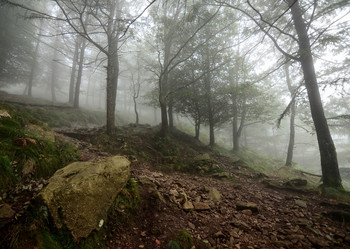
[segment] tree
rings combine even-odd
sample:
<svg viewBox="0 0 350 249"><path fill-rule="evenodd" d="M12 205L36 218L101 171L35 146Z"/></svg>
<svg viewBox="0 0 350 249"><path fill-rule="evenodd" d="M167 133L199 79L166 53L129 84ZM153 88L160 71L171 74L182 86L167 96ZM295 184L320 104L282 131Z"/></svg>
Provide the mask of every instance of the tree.
<svg viewBox="0 0 350 249"><path fill-rule="evenodd" d="M286 161L285 165L288 166L292 166L293 155L295 140L295 123L296 107L295 92L296 90L297 89L293 88L290 76L289 67L290 67L290 63L288 62L284 64L284 69L286 78L286 82L292 99L291 101L290 108L290 125L289 141L288 145Z"/></svg>
<svg viewBox="0 0 350 249"><path fill-rule="evenodd" d="M208 16L206 16L198 22L193 22L201 5L196 2L191 4L186 1L172 1L164 0L159 2L159 4L153 13L153 18L156 24L157 39L157 43L154 47L157 54L157 61L158 65L151 69L153 73L157 76L159 95L159 103L161 111L161 132L162 136L167 136L169 131L168 114L168 102L169 94L172 94L176 90L174 86L169 86L172 71L192 57L197 49L203 45L203 42L194 47L189 46L191 41L193 41L198 33L215 17L218 12L218 9Z"/></svg>
<svg viewBox="0 0 350 249"><path fill-rule="evenodd" d="M125 40L127 38L126 33L130 27L146 10L150 6L156 1L151 1L135 18L131 18L128 14L122 12L126 8L123 0L111 0L107 1L89 0L84 1L68 0L54 0L54 1L62 13L62 17L54 17L46 13L42 12L23 4L19 4L15 2L4 0L5 2L32 12L44 18L59 20L70 26L73 31L85 39L97 48L99 52L105 55L107 63L106 68L107 73L106 92L106 108L107 116L106 125L108 134L115 134L115 109L117 92L119 69L119 51Z"/></svg>
<svg viewBox="0 0 350 249"><path fill-rule="evenodd" d="M226 2L216 0L216 2L241 12L248 16L273 43L278 50L285 56L300 63L302 68L304 78L310 105L311 115L315 126L321 158L321 164L324 187L331 187L342 188L341 180L339 172L337 157L335 148L324 113L316 76L314 65L310 40L308 31L315 14L311 14L308 21L304 20L303 13L298 0L286 0L287 6L277 17L271 17L265 18L264 14L269 11L266 6L261 7L265 12L260 12L257 7L253 5L250 1L247 1L248 7L244 9ZM282 28L278 26L280 20L285 16L288 11L290 11L295 33L288 33L288 31L294 32L290 28L289 24L284 22ZM293 45L297 50L294 54L288 53L284 50L279 42L281 39L281 35L288 41L287 46ZM272 1L270 4L279 10L282 6ZM315 41L328 29L320 31ZM248 9L253 11L251 14ZM316 4L313 9L316 9Z"/></svg>
<svg viewBox="0 0 350 249"><path fill-rule="evenodd" d="M33 55L32 62L29 79L27 86L27 94L28 96L32 96L32 90L34 78L38 65L39 48L41 41L41 35L43 24L43 19L40 20L39 32L36 43L35 48L34 54Z"/></svg>
<svg viewBox="0 0 350 249"><path fill-rule="evenodd" d="M33 46L33 41L35 42L31 34L35 33L36 28L32 21L24 19L25 11L11 7L6 5L0 4L0 86L11 84L17 84L27 82L29 77L35 52L35 46Z"/></svg>

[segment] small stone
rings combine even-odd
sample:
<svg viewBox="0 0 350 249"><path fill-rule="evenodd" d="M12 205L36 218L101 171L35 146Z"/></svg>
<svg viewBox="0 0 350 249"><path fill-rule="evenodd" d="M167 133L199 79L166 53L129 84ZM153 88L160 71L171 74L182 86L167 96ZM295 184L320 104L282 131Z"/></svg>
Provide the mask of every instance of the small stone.
<svg viewBox="0 0 350 249"><path fill-rule="evenodd" d="M2 110L1 108L0 113L0 118L6 118L4 117L11 118L11 116L6 110Z"/></svg>
<svg viewBox="0 0 350 249"><path fill-rule="evenodd" d="M170 191L170 195L172 195L176 197L180 196L179 195L178 191L175 189L171 189Z"/></svg>
<svg viewBox="0 0 350 249"><path fill-rule="evenodd" d="M230 225L231 225L245 231L250 231L251 229L249 225L248 225L244 222L237 219L233 219L230 223Z"/></svg>
<svg viewBox="0 0 350 249"><path fill-rule="evenodd" d="M185 203L183 205L183 209L188 211L189 210L193 210L194 208L193 204L191 204L193 203L189 201L185 201Z"/></svg>
<svg viewBox="0 0 350 249"><path fill-rule="evenodd" d="M193 205L195 210L197 211L201 211L210 210L210 208L208 204L201 202L194 202Z"/></svg>
<svg viewBox="0 0 350 249"><path fill-rule="evenodd" d="M221 200L221 196L218 190L214 188L210 188L209 191L209 199L215 202L220 202Z"/></svg>
<svg viewBox="0 0 350 249"><path fill-rule="evenodd" d="M223 238L226 236L221 232L223 231L218 231L218 232L214 234L214 238Z"/></svg>
<svg viewBox="0 0 350 249"><path fill-rule="evenodd" d="M298 206L303 208L307 208L307 203L305 201L299 200L295 200L295 204L298 205Z"/></svg>
<svg viewBox="0 0 350 249"><path fill-rule="evenodd" d="M238 201L236 204L237 211L238 210L244 210L248 209L252 211L253 213L257 213L259 212L258 209L257 204L250 202L244 202Z"/></svg>
<svg viewBox="0 0 350 249"><path fill-rule="evenodd" d="M35 167L36 163L34 159L30 158L24 163L24 165L22 171L23 174L26 175L33 174L35 171Z"/></svg>
<svg viewBox="0 0 350 249"><path fill-rule="evenodd" d="M196 228L194 224L190 222L188 222L188 226L192 229L194 230Z"/></svg>
<svg viewBox="0 0 350 249"><path fill-rule="evenodd" d="M242 213L246 215L251 216L253 212L251 211L253 210L247 209L243 210L242 209Z"/></svg>

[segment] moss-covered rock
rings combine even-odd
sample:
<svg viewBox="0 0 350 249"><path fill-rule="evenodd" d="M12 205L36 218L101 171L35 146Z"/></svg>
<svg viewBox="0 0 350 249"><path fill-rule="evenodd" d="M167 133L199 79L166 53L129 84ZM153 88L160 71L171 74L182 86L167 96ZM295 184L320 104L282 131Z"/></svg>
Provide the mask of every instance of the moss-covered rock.
<svg viewBox="0 0 350 249"><path fill-rule="evenodd" d="M118 194L124 187L130 175L129 169L130 163L126 158L120 156L116 156L97 162L75 162L57 171L49 181L48 185L39 193L35 204L38 209L43 209L43 206L48 208L50 214L57 229L60 229L66 226L76 240L88 237L93 230L101 228L107 218L108 212Z"/></svg>
<svg viewBox="0 0 350 249"><path fill-rule="evenodd" d="M179 230L175 235L173 240L169 242L167 248L170 249L191 249L193 245L193 240L190 234L185 230Z"/></svg>

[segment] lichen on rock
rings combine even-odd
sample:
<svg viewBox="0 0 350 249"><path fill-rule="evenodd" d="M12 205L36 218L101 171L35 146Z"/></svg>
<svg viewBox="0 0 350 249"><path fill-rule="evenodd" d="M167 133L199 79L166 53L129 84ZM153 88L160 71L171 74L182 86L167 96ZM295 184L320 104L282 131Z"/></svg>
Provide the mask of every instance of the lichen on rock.
<svg viewBox="0 0 350 249"><path fill-rule="evenodd" d="M125 157L119 156L114 156L98 162L75 162L57 171L50 179L48 184L39 194L36 199L39 204L47 206L55 226L59 229L66 227L71 233L75 240L88 237L93 230L100 228L101 220L106 220L109 208L111 207L118 194L123 188L127 182L130 176L130 163Z"/></svg>

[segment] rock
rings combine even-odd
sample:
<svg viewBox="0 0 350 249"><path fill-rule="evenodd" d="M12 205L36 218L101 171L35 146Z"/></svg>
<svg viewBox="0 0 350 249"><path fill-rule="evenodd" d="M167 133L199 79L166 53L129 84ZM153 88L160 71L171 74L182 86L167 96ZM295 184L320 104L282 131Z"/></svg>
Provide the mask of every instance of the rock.
<svg viewBox="0 0 350 249"><path fill-rule="evenodd" d="M118 194L125 185L130 175L129 167L130 163L125 157L115 156L103 160L98 162L75 162L59 170L49 179L48 184L39 194L35 200L35 206L40 210L48 210L51 215L55 226L60 230L64 225L70 231L74 239L86 238L94 230L99 228L100 220L106 220L108 211ZM47 211L41 215L47 215Z"/></svg>
<svg viewBox="0 0 350 249"><path fill-rule="evenodd" d="M307 203L305 201L299 200L295 200L295 204L298 205L298 206L303 208L307 208Z"/></svg>
<svg viewBox="0 0 350 249"><path fill-rule="evenodd" d="M179 196L179 194L177 190L175 189L171 189L169 193L170 193L170 195L177 197Z"/></svg>
<svg viewBox="0 0 350 249"><path fill-rule="evenodd" d="M10 114L5 110L2 110L1 108L0 113L0 118L12 118Z"/></svg>
<svg viewBox="0 0 350 249"><path fill-rule="evenodd" d="M253 214L252 210L248 209L244 209L246 210L242 210L242 213L246 215L251 216Z"/></svg>
<svg viewBox="0 0 350 249"><path fill-rule="evenodd" d="M189 222L188 221L188 226L192 229L194 230L196 227L193 223Z"/></svg>
<svg viewBox="0 0 350 249"><path fill-rule="evenodd" d="M227 172L221 172L219 173L215 173L211 175L213 177L219 179L226 179L230 178L230 174Z"/></svg>
<svg viewBox="0 0 350 249"><path fill-rule="evenodd" d="M244 231L246 231L246 232L251 230L250 226L248 225L244 222L237 219L232 219L234 220L230 221L230 225L231 225L240 229Z"/></svg>
<svg viewBox="0 0 350 249"><path fill-rule="evenodd" d="M35 171L35 167L36 163L34 159L33 158L29 158L24 164L23 166L22 173L25 175L33 174Z"/></svg>
<svg viewBox="0 0 350 249"><path fill-rule="evenodd" d="M183 204L183 209L187 211L195 209L194 208L194 207L192 203L193 202L187 201Z"/></svg>
<svg viewBox="0 0 350 249"><path fill-rule="evenodd" d="M310 220L305 218L300 218L294 223L302 227L311 227L313 224L314 223Z"/></svg>
<svg viewBox="0 0 350 249"><path fill-rule="evenodd" d="M15 216L16 212L14 211L10 205L5 203L0 208L0 228L4 227L7 223L11 222L11 219Z"/></svg>
<svg viewBox="0 0 350 249"><path fill-rule="evenodd" d="M211 210L210 209L210 208L208 204L201 202L194 202L193 205L194 206L194 210L199 211Z"/></svg>
<svg viewBox="0 0 350 249"><path fill-rule="evenodd" d="M252 211L254 213L258 213L259 211L257 205L257 204L250 202L244 202L238 201L236 204L236 209L239 210L247 210L247 209Z"/></svg>
<svg viewBox="0 0 350 249"><path fill-rule="evenodd" d="M220 202L221 200L221 196L218 190L214 188L210 188L209 191L209 199L215 202Z"/></svg>

